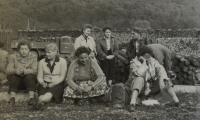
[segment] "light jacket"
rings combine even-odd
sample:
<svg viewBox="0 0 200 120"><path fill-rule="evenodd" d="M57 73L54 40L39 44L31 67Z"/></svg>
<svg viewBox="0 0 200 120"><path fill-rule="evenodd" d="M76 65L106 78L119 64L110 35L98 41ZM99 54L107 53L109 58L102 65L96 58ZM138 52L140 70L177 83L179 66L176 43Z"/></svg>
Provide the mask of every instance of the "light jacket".
<svg viewBox="0 0 200 120"><path fill-rule="evenodd" d="M27 56L24 58L21 57L19 53L12 54L8 59L8 63L6 72L7 72L8 75L15 74L16 69L19 68L24 69L24 74L36 74L37 72L37 65L38 67L37 56L33 53L29 52L28 56Z"/></svg>
<svg viewBox="0 0 200 120"><path fill-rule="evenodd" d="M80 47L83 46L90 48L90 50L96 54L96 44L93 38L94 37L88 36L87 39L87 43L84 37L83 36L82 34L81 36L80 36L77 38L76 39L74 45L75 50Z"/></svg>

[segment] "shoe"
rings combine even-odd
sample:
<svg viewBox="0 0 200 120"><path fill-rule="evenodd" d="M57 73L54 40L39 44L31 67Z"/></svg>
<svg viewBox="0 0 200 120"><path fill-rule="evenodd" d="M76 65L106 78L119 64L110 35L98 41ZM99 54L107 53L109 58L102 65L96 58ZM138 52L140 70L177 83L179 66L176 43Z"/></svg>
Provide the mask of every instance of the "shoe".
<svg viewBox="0 0 200 120"><path fill-rule="evenodd" d="M124 105L120 104L115 104L114 103L113 108L118 109L120 109L124 108Z"/></svg>
<svg viewBox="0 0 200 120"><path fill-rule="evenodd" d="M179 107L180 106L180 102L173 103L175 104L175 107Z"/></svg>
<svg viewBox="0 0 200 120"><path fill-rule="evenodd" d="M81 105L80 100L74 100L74 103L72 103L76 106L80 106L81 108L82 104Z"/></svg>
<svg viewBox="0 0 200 120"><path fill-rule="evenodd" d="M29 105L34 105L35 103L35 102L34 98L30 98L28 104Z"/></svg>
<svg viewBox="0 0 200 120"><path fill-rule="evenodd" d="M15 103L15 98L13 97L11 97L9 101L9 103L12 107Z"/></svg>
<svg viewBox="0 0 200 120"><path fill-rule="evenodd" d="M128 111L130 112L134 112L136 110L136 106L132 104L128 107Z"/></svg>
<svg viewBox="0 0 200 120"><path fill-rule="evenodd" d="M37 102L36 108L37 110L41 110L42 106L43 108L43 103L41 102Z"/></svg>

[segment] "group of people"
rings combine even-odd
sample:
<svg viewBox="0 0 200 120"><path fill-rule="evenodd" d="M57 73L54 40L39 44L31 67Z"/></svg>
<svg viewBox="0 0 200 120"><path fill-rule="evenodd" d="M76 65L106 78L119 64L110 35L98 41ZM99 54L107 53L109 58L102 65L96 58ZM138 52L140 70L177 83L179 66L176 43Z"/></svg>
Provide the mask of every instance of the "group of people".
<svg viewBox="0 0 200 120"><path fill-rule="evenodd" d="M17 48L18 52L9 56L8 59L8 64L5 73L7 74L7 78L9 82L9 92L11 96L9 103L14 106L15 102L15 96L21 87L25 86L29 93L29 105L33 105L38 109L42 108L43 104L54 100L57 103L62 103L63 97L74 99L74 105L82 106L80 100L86 98L90 101L94 98L105 95L110 96L108 101L112 103L114 108L122 108L126 105L129 105L129 110L134 111L137 104L136 100L138 96L143 95L147 96L148 95L157 93L163 90L165 91L173 98L175 105L179 105L179 100L172 89L173 85L167 75L171 70L171 66L173 57L173 53L165 47L161 45L155 44L146 45L140 38L140 35L137 29L132 29L132 38L126 51L130 61L130 72L128 80L125 84L113 84L115 72L115 58L118 53L118 42L112 35L112 31L111 27L107 27L103 28L104 35L95 41L90 35L92 29L91 25L87 24L82 27L82 33L75 41L74 46L75 50L74 55L76 59L70 64L68 69L66 60L58 55L58 46L54 43L47 44L45 48L46 52L46 58L44 58L38 62L37 55L31 52L31 44L27 41L20 41ZM34 92L36 83L39 83L37 92ZM110 88L109 93L108 88Z"/></svg>

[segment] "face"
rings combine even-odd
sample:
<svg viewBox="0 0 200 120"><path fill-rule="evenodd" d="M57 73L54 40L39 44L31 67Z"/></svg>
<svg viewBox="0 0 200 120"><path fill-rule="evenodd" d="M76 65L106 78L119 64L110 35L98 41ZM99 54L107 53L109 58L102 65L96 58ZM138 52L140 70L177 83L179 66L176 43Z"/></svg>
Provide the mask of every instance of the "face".
<svg viewBox="0 0 200 120"><path fill-rule="evenodd" d="M86 36L90 36L91 32L91 29L89 28L85 28L87 29L83 30L83 34Z"/></svg>
<svg viewBox="0 0 200 120"><path fill-rule="evenodd" d="M105 36L108 38L112 37L111 36L111 32L108 28L105 32Z"/></svg>
<svg viewBox="0 0 200 120"><path fill-rule="evenodd" d="M78 56L79 63L83 64L81 65L86 65L89 58L89 55L87 53L83 53Z"/></svg>
<svg viewBox="0 0 200 120"><path fill-rule="evenodd" d="M26 45L21 45L19 51L20 55L24 57L26 57L29 53L30 51L28 46Z"/></svg>
<svg viewBox="0 0 200 120"><path fill-rule="evenodd" d="M50 50L46 50L46 55L47 59L52 59L57 55L57 51L56 50L54 51Z"/></svg>
<svg viewBox="0 0 200 120"><path fill-rule="evenodd" d="M143 58L148 59L150 59L152 57L149 53L145 53L143 56Z"/></svg>
<svg viewBox="0 0 200 120"><path fill-rule="evenodd" d="M138 39L140 35L138 33L134 32L132 32L132 38L134 39Z"/></svg>

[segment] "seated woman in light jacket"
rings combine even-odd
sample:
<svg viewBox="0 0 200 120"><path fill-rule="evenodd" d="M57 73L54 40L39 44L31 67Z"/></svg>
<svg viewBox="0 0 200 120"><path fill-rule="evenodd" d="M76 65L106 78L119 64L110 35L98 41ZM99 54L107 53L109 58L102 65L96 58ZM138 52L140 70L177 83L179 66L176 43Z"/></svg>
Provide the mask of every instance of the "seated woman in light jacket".
<svg viewBox="0 0 200 120"><path fill-rule="evenodd" d="M51 43L47 45L45 51L46 49L46 58L42 59L39 63L38 69L38 73L37 78L39 83L38 94L36 93L34 97L36 102L37 103L36 108L39 109L42 107L43 103L47 103L48 102L53 98L55 99L56 103L61 103L63 99L64 87L64 80L66 75L67 69L67 63L65 59L57 56L58 50L57 44Z"/></svg>
<svg viewBox="0 0 200 120"><path fill-rule="evenodd" d="M115 108L123 108L126 104L131 105L128 107L130 112L135 111L136 107L136 100L139 95L141 96L148 95L155 95L159 93L161 91L166 91L172 98L174 100L175 106L179 106L179 100L176 95L172 88L174 86L173 85L170 81L164 68L158 61L153 58L153 54L152 49L146 46L142 46L139 50L137 57L131 61L129 79L127 80L125 84L117 84L112 86L112 92L107 96L111 96L112 99L110 100Z"/></svg>
<svg viewBox="0 0 200 120"><path fill-rule="evenodd" d="M106 80L105 76L102 71L98 64L89 58L90 51L86 47L82 46L83 47L79 47L75 52L75 57L76 55L77 59L73 61L70 65L67 76L66 80L68 84L68 85L65 89L64 97L73 98L74 100L74 105L82 106L81 105L79 101L80 101L80 99L86 98L90 98L89 101L91 101L91 98L103 95L105 94L105 91L107 87Z"/></svg>
<svg viewBox="0 0 200 120"><path fill-rule="evenodd" d="M130 89L132 93L131 98L131 100L129 108L130 111L134 111L135 110L136 100L139 94L144 94L145 91L149 89L145 87L149 87L151 90L146 93L149 94L154 94L158 92L163 90L167 92L172 98L173 99L176 106L179 105L179 100L176 95L172 88L173 86L173 85L170 81L164 68L157 60L153 58L153 53L152 49L148 48L147 46L144 46L140 47L138 54L139 59L136 57L131 63L130 67L132 71L131 72L130 77L132 77L133 81L129 84L131 84ZM147 86L146 82L149 82L147 83L151 86ZM141 64L137 64L140 62L141 62Z"/></svg>
<svg viewBox="0 0 200 120"><path fill-rule="evenodd" d="M96 44L93 37L89 36L91 35L92 26L89 24L85 24L82 28L82 34L77 38L76 39L74 45L75 50L82 46L83 46L89 49L90 51L89 57L94 58L96 54Z"/></svg>

